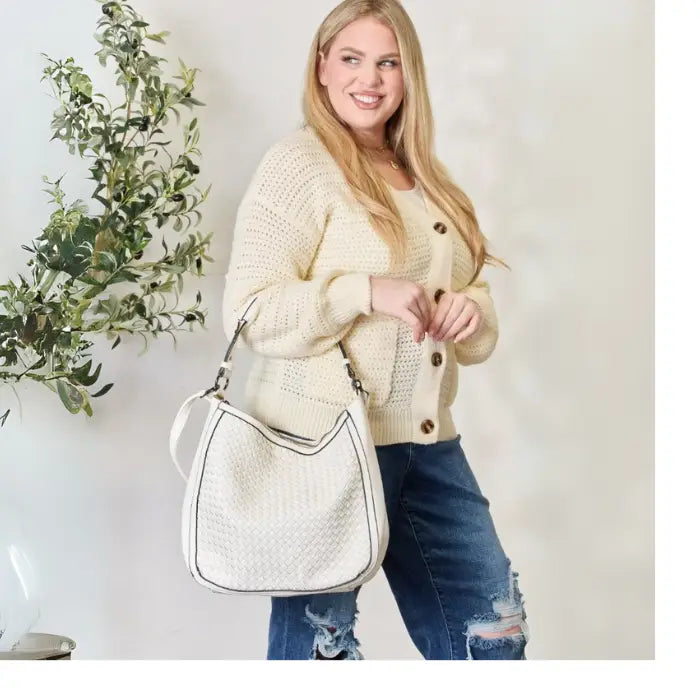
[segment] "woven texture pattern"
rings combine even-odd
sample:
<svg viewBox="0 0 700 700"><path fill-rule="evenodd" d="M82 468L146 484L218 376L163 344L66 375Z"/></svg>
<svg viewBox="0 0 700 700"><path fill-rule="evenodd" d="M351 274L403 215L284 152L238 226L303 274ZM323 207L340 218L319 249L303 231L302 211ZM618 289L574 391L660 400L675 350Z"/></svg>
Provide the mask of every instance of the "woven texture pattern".
<svg viewBox="0 0 700 700"><path fill-rule="evenodd" d="M395 204L405 226L408 256L395 271L389 267L389 249L370 224L365 208L354 199L340 168L311 128L300 128L282 137L268 148L254 172L237 210L230 260L223 293L222 316L224 332L230 341L238 319L254 296L260 303L257 316L243 329L240 340L257 354L245 391L247 410L265 423L315 438L326 431L348 398L336 343L341 339L371 398L369 417L375 445L411 440L422 444L452 438L457 434L449 414L450 397L456 394L457 364L470 365L485 361L493 352L498 336L498 321L487 281L480 279L469 285L474 269L471 253L453 222L428 196L423 183L421 193L394 192ZM371 310L371 275L396 277L421 284L434 311L437 289L465 292L480 305L483 315L481 326L472 336L455 344L452 340L414 342L408 323ZM425 418L434 422L435 430L427 435L420 428ZM441 362L434 364L434 353L442 354Z"/></svg>
<svg viewBox="0 0 700 700"><path fill-rule="evenodd" d="M225 411L214 411L209 420L216 430L205 429L199 451L199 486L191 490L191 502L185 501L184 542L190 542L197 570L204 579L232 592L268 590L311 591L334 587L354 579L372 563L372 543L370 535L374 513L367 508L365 488L368 475L362 473L358 452L363 449L356 436L354 442L347 421L325 448L299 444L292 438L277 437L272 440L253 424Z"/></svg>

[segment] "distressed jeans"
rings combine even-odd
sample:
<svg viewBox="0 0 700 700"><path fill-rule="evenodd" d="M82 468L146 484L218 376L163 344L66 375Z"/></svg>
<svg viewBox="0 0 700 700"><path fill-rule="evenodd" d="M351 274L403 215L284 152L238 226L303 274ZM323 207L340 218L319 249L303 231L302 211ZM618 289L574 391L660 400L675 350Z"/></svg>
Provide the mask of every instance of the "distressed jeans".
<svg viewBox="0 0 700 700"><path fill-rule="evenodd" d="M516 573L497 536L487 500L482 493L461 446L461 434L453 439L426 444L407 442L376 446L389 520L389 543L382 567L410 638L425 660L526 660L524 648L530 636ZM351 591L271 597L267 660L299 660L312 659L358 660L365 659L354 632L360 586Z"/></svg>

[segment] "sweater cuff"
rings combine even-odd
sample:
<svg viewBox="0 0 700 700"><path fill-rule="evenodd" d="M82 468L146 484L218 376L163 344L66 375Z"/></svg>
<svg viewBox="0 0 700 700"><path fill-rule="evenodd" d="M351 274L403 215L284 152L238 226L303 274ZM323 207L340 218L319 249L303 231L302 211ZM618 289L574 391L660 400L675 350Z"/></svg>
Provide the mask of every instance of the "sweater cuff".
<svg viewBox="0 0 700 700"><path fill-rule="evenodd" d="M474 333L465 340L470 341L482 336L485 331L489 328L493 328L496 324L496 320L492 312L493 308L492 302L489 294L482 286L468 286L465 290L465 294L471 299L478 304L482 314L482 320L480 328L476 333Z"/></svg>
<svg viewBox="0 0 700 700"><path fill-rule="evenodd" d="M339 326L343 326L353 320L360 314L370 315L371 311L371 286L369 273L361 272L353 272L337 276L330 282L327 289L328 310L328 316L332 322Z"/></svg>

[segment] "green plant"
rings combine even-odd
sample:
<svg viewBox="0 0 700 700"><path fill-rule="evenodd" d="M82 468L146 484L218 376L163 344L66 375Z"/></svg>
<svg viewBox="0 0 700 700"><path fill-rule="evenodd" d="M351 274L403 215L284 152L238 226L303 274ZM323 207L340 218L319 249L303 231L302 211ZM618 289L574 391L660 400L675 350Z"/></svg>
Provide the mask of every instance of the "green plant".
<svg viewBox="0 0 700 700"><path fill-rule="evenodd" d="M183 309L178 308L184 272L202 277L203 261L214 261L206 255L212 234L189 233L170 250L163 236L161 243L165 253L149 262L143 258L152 239L151 229L171 222L174 232L183 232L202 220L198 208L210 192L210 184L203 192L193 186L201 168L197 164L199 132L196 116L185 125L183 151L173 158L162 135L172 110L180 124L179 108L205 105L192 96L197 69L188 69L180 58L179 84L161 81L159 64L167 59L151 55L145 50L146 40L162 43L169 32L147 33L148 24L127 3L98 0L102 7L95 38L102 47L96 54L102 67L111 59L116 65L117 85L123 86L125 102L113 108L105 94L93 94L92 81L71 58L57 62L48 57L41 81L48 80L60 105L53 114L53 138L66 142L70 153L93 161L89 170L96 186L92 195L98 213L91 214L88 205L79 199L67 206L60 185L63 176L54 181L42 176L56 208L41 235L23 248L32 254L27 263L32 269L31 278L0 285L0 384L13 385L25 378L36 381L56 392L69 412L92 414L89 398L102 396L114 385L110 382L91 395L88 390L98 379L102 364L92 369L90 336L103 332L116 349L124 333L142 335L147 351L150 337L169 332L176 347L175 330L192 330L195 323L205 326L206 310L200 309L201 295L198 289L195 303ZM10 412L0 415L1 427Z"/></svg>

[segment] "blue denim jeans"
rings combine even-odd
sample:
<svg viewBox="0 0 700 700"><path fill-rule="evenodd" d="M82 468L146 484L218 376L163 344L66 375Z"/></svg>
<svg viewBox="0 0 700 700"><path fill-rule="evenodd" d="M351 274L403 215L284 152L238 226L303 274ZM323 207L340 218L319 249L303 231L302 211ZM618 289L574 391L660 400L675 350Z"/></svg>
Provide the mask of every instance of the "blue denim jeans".
<svg viewBox="0 0 700 700"><path fill-rule="evenodd" d="M489 509L489 500L483 495L465 455L460 436L428 445L410 442L376 446L390 527L389 544L382 566L406 628L422 657L431 660L524 660L529 633L517 576L499 541ZM267 660L335 659L340 660L364 660L354 633L359 588L346 592L271 597Z"/></svg>

